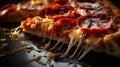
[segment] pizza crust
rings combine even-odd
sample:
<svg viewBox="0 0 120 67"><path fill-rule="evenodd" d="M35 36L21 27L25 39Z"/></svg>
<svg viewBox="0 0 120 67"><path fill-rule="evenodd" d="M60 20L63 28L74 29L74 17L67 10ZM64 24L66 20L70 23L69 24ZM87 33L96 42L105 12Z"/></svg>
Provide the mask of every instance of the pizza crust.
<svg viewBox="0 0 120 67"><path fill-rule="evenodd" d="M120 40L120 9L111 2L112 1L107 0L98 1L102 4L100 5L104 6L107 10L108 9L107 11L110 15L111 13L111 15L114 20L116 28L116 32L109 34L105 35L104 39L103 40L105 41L103 41L105 45L104 50L103 48L99 48L99 47L95 49L94 50L98 52L104 52L108 54L108 55L112 55L118 57L120 57L120 44L118 40Z"/></svg>
<svg viewBox="0 0 120 67"><path fill-rule="evenodd" d="M107 11L111 14L112 12L112 16L116 16L120 15L120 11L119 7L115 5L109 0L98 0L101 4L103 6L107 9L109 10Z"/></svg>

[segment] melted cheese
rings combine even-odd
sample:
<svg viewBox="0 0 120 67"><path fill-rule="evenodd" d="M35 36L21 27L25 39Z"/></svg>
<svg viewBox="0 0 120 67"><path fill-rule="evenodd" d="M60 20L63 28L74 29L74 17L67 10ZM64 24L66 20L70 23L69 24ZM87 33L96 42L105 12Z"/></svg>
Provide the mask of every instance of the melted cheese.
<svg viewBox="0 0 120 67"><path fill-rule="evenodd" d="M16 9L17 11L21 10L21 5L20 4L16 5L17 8Z"/></svg>
<svg viewBox="0 0 120 67"><path fill-rule="evenodd" d="M51 48L51 50L55 49L60 42L61 40L60 38L55 45Z"/></svg>
<svg viewBox="0 0 120 67"><path fill-rule="evenodd" d="M78 60L80 60L90 51L94 48L93 45L89 45L91 46L86 46L83 52L79 57Z"/></svg>
<svg viewBox="0 0 120 67"><path fill-rule="evenodd" d="M64 44L63 42L60 47L59 46L58 50L61 50Z"/></svg>
<svg viewBox="0 0 120 67"><path fill-rule="evenodd" d="M31 4L35 5L33 4L39 4L43 3L43 0L31 0Z"/></svg>
<svg viewBox="0 0 120 67"><path fill-rule="evenodd" d="M50 30L52 27L50 24L51 21L52 23L53 19L45 18L44 19L42 18L41 28L41 32L42 31L44 35L43 34L44 38L46 38L47 34L46 32ZM52 33L51 31L50 37L49 44L51 43ZM44 40L45 40L46 39L44 39Z"/></svg>
<svg viewBox="0 0 120 67"><path fill-rule="evenodd" d="M68 55L69 52L74 45L78 42L76 50L74 52L70 57L71 58L75 57L76 53L77 53L78 49L81 45L81 43L83 38L82 34L84 33L80 30L82 29L76 29L78 30L74 30L70 33L69 33L68 37L69 35L70 40L69 44L67 48L67 49L63 55L64 56ZM80 51L77 56L78 56L78 60L81 60L88 52L94 48L94 44L95 45L97 40L96 39L88 38L88 40L87 38L85 42L88 43L83 46L85 47L82 46Z"/></svg>
<svg viewBox="0 0 120 67"><path fill-rule="evenodd" d="M43 0L44 4L48 4L48 0Z"/></svg>
<svg viewBox="0 0 120 67"><path fill-rule="evenodd" d="M82 33L80 29L76 29L78 30L74 30L70 33L69 33L68 37L69 35L70 41L67 49L63 55L64 56L66 56L69 52L70 50L77 41L77 39Z"/></svg>
<svg viewBox="0 0 120 67"><path fill-rule="evenodd" d="M77 47L75 51L70 57L71 58L73 58L77 52L81 44L82 40L82 36L79 37L79 43L78 41Z"/></svg>
<svg viewBox="0 0 120 67"><path fill-rule="evenodd" d="M48 31L53 28L53 25L49 24L54 21L53 20L53 19L46 18L42 20L43 24L41 25L45 26L40 28L45 28L46 30L44 31ZM46 27L47 27L47 28L46 29Z"/></svg>
<svg viewBox="0 0 120 67"><path fill-rule="evenodd" d="M36 16L32 19L34 19L34 22L38 24L41 20L42 18L38 16Z"/></svg>
<svg viewBox="0 0 120 67"><path fill-rule="evenodd" d="M2 11L1 10L0 15L3 15L7 13L8 9L6 9Z"/></svg>
<svg viewBox="0 0 120 67"><path fill-rule="evenodd" d="M23 35L20 36L19 34L21 30L19 30L23 27L20 26L18 27L17 27L13 29L12 28L11 36L10 34L11 39L15 40L16 38L23 37Z"/></svg>
<svg viewBox="0 0 120 67"><path fill-rule="evenodd" d="M86 11L87 10L78 8L77 11L80 15L84 16L87 15Z"/></svg>
<svg viewBox="0 0 120 67"><path fill-rule="evenodd" d="M76 7L75 1L73 1L69 0L70 3L72 7Z"/></svg>
<svg viewBox="0 0 120 67"><path fill-rule="evenodd" d="M42 20L42 24L41 27L44 32L44 36L48 35L45 33L54 27L53 26L52 24L51 26L51 22L53 22L53 19L45 18ZM49 45L51 42L52 34L53 34L51 30L49 41ZM56 43L56 45L57 45L57 44Z"/></svg>
<svg viewBox="0 0 120 67"><path fill-rule="evenodd" d="M94 48L94 44L95 45L97 40L91 38L87 39L86 40L87 45L84 45L86 46L81 48L84 48L83 52L81 54L78 59L79 60L80 60L90 51Z"/></svg>

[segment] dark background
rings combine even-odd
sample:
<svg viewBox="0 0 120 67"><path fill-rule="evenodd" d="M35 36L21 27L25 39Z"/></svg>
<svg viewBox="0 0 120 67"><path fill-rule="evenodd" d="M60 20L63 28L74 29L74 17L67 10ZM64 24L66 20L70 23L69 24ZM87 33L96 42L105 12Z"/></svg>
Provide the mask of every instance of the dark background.
<svg viewBox="0 0 120 67"><path fill-rule="evenodd" d="M27 0L0 0L0 6L5 5L3 4L7 4L16 3L16 4L23 1L29 1Z"/></svg>
<svg viewBox="0 0 120 67"><path fill-rule="evenodd" d="M110 0L112 3L116 5L120 8L120 0Z"/></svg>

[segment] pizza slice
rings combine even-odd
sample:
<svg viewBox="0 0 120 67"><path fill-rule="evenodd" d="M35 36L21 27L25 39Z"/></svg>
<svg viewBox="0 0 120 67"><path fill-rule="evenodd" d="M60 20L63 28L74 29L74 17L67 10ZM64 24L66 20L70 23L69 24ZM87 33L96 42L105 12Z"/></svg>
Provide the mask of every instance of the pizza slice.
<svg viewBox="0 0 120 67"><path fill-rule="evenodd" d="M54 40L58 42L50 49L55 49L58 44L58 43L62 42L68 45L67 49L66 50L63 54L63 56L67 56L74 45L77 48L75 49L73 54L69 57L72 58L78 58L78 60L82 59L90 50L93 50L99 52L104 52L108 54L108 55L112 55L118 57L120 57L120 42L119 44L120 36L120 26L119 21L120 23L119 16L119 11L117 8L116 11L114 11L112 10L113 6L111 8L110 5L112 5L109 1L89 0L65 0L65 2L63 4L61 0L53 0L56 1L52 4L47 4L44 10L40 10L43 11L42 16L37 16L33 18L28 18L24 21L21 22L21 27L23 28L23 32L28 33L41 37L50 39L51 40L49 41ZM47 43L50 44L50 43L51 42ZM78 54L77 55L77 56L74 55ZM82 49L79 49L80 48ZM77 53L78 52L80 53Z"/></svg>
<svg viewBox="0 0 120 67"><path fill-rule="evenodd" d="M28 17L32 17L36 16L41 15L41 9L43 9L45 8L41 5L45 5L44 1L42 0L28 0L30 1L26 1L16 4L7 4L1 7L0 8L0 22L21 22L21 21L26 19Z"/></svg>
<svg viewBox="0 0 120 67"><path fill-rule="evenodd" d="M21 22L21 21L26 19L28 17L43 16L45 15L43 15L45 12L46 6L47 4L58 3L62 4L63 3L64 4L67 0L60 1L58 0L30 0L28 1L24 1L20 3L16 4L7 4L1 7L0 8L0 22ZM54 6L50 6L53 8L54 10Z"/></svg>

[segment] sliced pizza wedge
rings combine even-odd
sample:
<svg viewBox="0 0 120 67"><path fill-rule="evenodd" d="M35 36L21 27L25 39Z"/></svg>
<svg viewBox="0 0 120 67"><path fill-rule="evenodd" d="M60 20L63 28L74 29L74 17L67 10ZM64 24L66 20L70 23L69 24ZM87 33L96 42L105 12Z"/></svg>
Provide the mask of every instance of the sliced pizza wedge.
<svg viewBox="0 0 120 67"><path fill-rule="evenodd" d="M59 0L55 0L55 2L51 4L47 4L45 8L46 9L40 10L43 12L42 15L34 17L35 18L28 18L24 21L21 22L21 27L23 28L23 32L28 33L41 37L50 39L50 41L53 40L57 41L57 42L51 49L57 48L55 47L58 46L58 43L62 42L68 45L67 49L66 50L63 54L63 56L67 56L72 49L73 46L76 46L76 49L75 49L73 54L69 57L72 58L78 58L78 60L82 59L90 50L93 50L99 52L104 52L110 55L117 56L115 57L120 57L120 45L119 41L120 31L120 26L119 21L120 23L119 17L117 14L119 15L119 10L113 11L112 10L113 7L109 7L108 5L111 5L111 3L109 3L109 1L89 0L65 0L65 2L64 3L60 3L63 1ZM77 56L74 55L78 54L77 55ZM107 6L106 5L107 2ZM48 44L50 44L49 42ZM79 49L80 48L82 49ZM77 53L78 52L80 53Z"/></svg>

